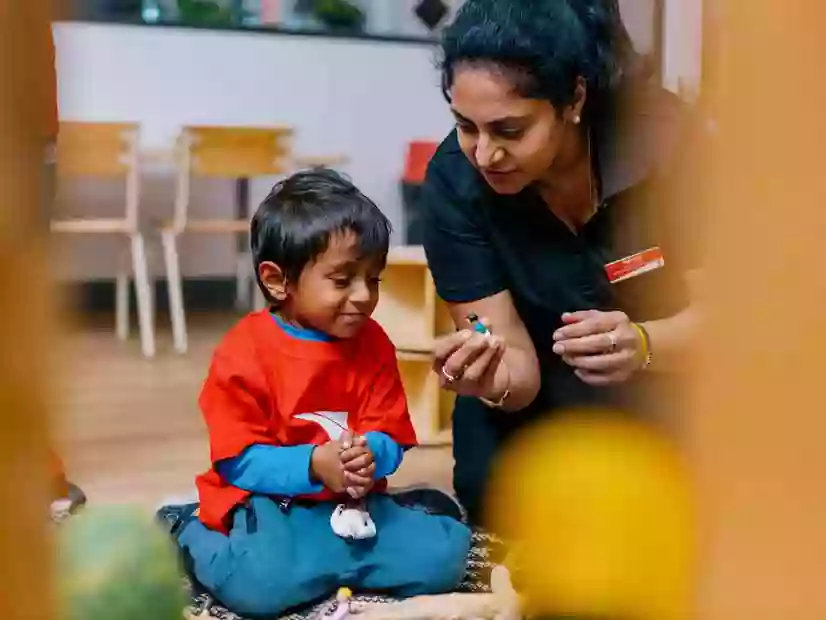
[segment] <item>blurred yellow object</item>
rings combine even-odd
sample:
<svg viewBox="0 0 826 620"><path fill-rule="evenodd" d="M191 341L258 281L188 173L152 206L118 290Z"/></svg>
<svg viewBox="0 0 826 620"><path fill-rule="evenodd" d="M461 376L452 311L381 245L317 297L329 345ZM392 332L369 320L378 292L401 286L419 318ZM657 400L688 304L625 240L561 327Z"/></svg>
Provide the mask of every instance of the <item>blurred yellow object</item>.
<svg viewBox="0 0 826 620"><path fill-rule="evenodd" d="M490 526L514 545L517 574L516 584L529 613L648 620L683 620L690 617L694 593L694 516L688 475L674 447L652 430L619 415L592 413L563 416L531 426L511 444L497 465L491 486L487 512Z"/></svg>

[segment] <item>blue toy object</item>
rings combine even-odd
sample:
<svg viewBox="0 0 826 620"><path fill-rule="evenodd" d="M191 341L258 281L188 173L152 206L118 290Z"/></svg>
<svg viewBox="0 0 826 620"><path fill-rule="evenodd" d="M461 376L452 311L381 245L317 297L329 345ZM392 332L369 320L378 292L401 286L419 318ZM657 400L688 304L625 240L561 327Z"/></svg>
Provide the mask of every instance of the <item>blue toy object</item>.
<svg viewBox="0 0 826 620"><path fill-rule="evenodd" d="M492 332L481 322L476 314L471 312L467 316L466 318L471 325L472 329L476 332L484 335L488 335Z"/></svg>

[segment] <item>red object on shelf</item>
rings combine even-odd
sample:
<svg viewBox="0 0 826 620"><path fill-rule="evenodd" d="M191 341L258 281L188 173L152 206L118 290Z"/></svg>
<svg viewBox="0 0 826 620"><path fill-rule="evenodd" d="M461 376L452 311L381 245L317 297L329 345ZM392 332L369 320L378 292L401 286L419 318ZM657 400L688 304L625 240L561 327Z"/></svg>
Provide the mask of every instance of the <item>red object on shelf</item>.
<svg viewBox="0 0 826 620"><path fill-rule="evenodd" d="M281 8L281 0L261 0L260 11L260 20L262 24L278 24L282 21Z"/></svg>
<svg viewBox="0 0 826 620"><path fill-rule="evenodd" d="M404 181L408 183L422 183L425 178L427 167L432 157L435 153L439 145L437 142L425 141L413 141L408 144L405 167Z"/></svg>

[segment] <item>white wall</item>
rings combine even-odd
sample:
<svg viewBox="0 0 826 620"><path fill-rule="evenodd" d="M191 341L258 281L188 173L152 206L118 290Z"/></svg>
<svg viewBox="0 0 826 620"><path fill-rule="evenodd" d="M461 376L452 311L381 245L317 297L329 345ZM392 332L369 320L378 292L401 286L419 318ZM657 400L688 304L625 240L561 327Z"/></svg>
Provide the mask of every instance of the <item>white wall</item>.
<svg viewBox="0 0 826 620"><path fill-rule="evenodd" d="M664 86L677 93L681 82L690 92L699 89L702 64L702 0L665 0L664 21L664 47L663 72Z"/></svg>
<svg viewBox="0 0 826 620"><path fill-rule="evenodd" d="M61 119L140 122L145 148L162 148L172 142L182 124L290 124L297 128L296 151L307 154L344 153L351 159L344 169L360 187L382 207L399 230L402 224L398 182L402 174L406 143L412 139L441 139L451 128L451 118L439 90L433 48L427 45L326 39L322 38L62 22L55 27ZM94 239L71 241L62 260L65 277L94 278L110 277L114 272L114 245ZM234 274L233 243L225 238L191 239L183 250L182 267L186 275ZM72 213L104 213L116 208L117 187L83 186L68 190L66 210ZM230 183L209 180L195 187L196 212L211 215L232 212L233 189ZM143 207L148 219L166 217L170 211L173 190L169 175L146 173ZM253 184L253 202L260 199L269 187L266 181Z"/></svg>
<svg viewBox="0 0 826 620"><path fill-rule="evenodd" d="M644 54L652 52L654 45L654 33L655 5L654 0L619 0L620 11L624 22L634 42L637 51Z"/></svg>

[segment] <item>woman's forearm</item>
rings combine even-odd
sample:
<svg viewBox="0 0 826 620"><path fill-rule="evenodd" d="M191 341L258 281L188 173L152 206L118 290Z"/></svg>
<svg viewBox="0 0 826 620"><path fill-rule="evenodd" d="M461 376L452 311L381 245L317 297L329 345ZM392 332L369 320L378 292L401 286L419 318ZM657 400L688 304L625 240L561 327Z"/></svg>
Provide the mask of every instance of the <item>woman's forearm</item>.
<svg viewBox="0 0 826 620"><path fill-rule="evenodd" d="M498 402L507 391L508 395L500 407L504 411L512 412L524 409L534 401L539 391L541 380L536 356L531 352L527 352L515 347L509 347L504 353L502 361L497 369L493 385L492 394L486 397L489 401Z"/></svg>
<svg viewBox="0 0 826 620"><path fill-rule="evenodd" d="M666 371L681 370L686 368L686 361L697 336L699 320L699 312L695 305L690 307L669 318L641 323L649 335L652 358L651 371Z"/></svg>

